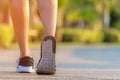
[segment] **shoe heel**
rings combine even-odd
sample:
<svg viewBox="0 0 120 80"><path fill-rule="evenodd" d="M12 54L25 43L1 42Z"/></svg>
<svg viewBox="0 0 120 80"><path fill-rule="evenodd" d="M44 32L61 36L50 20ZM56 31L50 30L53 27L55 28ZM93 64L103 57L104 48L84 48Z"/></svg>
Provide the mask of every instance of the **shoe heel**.
<svg viewBox="0 0 120 80"><path fill-rule="evenodd" d="M41 46L41 58L38 63L36 73L39 74L55 74L56 70L55 59L56 43L56 42L55 38L51 36L48 36L44 38Z"/></svg>

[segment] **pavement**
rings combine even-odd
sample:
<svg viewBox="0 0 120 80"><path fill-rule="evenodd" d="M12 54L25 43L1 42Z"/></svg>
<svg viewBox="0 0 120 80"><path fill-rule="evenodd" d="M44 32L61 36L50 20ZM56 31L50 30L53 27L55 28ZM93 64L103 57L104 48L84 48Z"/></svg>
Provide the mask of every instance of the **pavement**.
<svg viewBox="0 0 120 80"><path fill-rule="evenodd" d="M0 80L120 80L120 47L118 46L105 46L107 47L99 46L89 46L85 47L75 46L59 46L57 47L56 60L57 66L57 70L55 75L37 75L35 72L30 74L31 73L16 73L16 68L17 64L16 62L19 57L19 49L14 49L0 50ZM38 49L31 49L31 52L35 61L35 65L34 65L35 67L40 57L40 50Z"/></svg>

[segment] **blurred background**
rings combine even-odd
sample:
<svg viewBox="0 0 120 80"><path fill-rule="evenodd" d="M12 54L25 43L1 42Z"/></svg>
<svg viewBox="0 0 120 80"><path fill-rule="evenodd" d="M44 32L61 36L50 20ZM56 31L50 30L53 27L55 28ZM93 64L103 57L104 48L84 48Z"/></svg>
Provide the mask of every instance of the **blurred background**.
<svg viewBox="0 0 120 80"><path fill-rule="evenodd" d="M63 44L67 43L71 44L84 45L90 45L113 44L119 44L120 42L120 0L59 0L58 12L57 26L56 37L58 43ZM7 48L16 47L16 41L12 25L12 22L10 17L9 6L9 0L0 0L0 48ZM44 28L41 22L39 17L39 13L37 5L36 0L29 0L30 2L30 26L29 37L29 41L32 46L39 46L38 44L41 40L44 35Z"/></svg>

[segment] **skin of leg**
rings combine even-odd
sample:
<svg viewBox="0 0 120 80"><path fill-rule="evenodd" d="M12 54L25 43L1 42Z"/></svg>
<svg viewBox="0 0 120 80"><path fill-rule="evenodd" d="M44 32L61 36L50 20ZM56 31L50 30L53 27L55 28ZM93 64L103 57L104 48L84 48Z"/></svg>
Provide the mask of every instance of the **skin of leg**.
<svg viewBox="0 0 120 80"><path fill-rule="evenodd" d="M16 37L20 48L20 57L28 56L31 57L31 56L28 43L28 38L29 24L29 5L28 0L10 0L10 8L11 16L13 24Z"/></svg>
<svg viewBox="0 0 120 80"><path fill-rule="evenodd" d="M45 28L45 36L55 36L56 27L56 23L57 11L57 2L59 1L55 0L38 0L38 5L40 13L41 20Z"/></svg>

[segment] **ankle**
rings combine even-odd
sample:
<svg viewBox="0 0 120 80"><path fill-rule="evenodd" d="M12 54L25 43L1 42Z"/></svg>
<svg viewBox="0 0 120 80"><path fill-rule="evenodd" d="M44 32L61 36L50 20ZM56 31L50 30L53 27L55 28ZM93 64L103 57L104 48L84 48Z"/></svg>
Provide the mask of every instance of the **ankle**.
<svg viewBox="0 0 120 80"><path fill-rule="evenodd" d="M28 57L32 58L32 56L30 52L30 50L21 50L20 53L20 58L24 57Z"/></svg>
<svg viewBox="0 0 120 80"><path fill-rule="evenodd" d="M32 55L30 54L20 54L20 58L24 57L28 57L32 58Z"/></svg>
<svg viewBox="0 0 120 80"><path fill-rule="evenodd" d="M45 37L50 36L56 37L55 36L54 34L53 34L45 34Z"/></svg>

